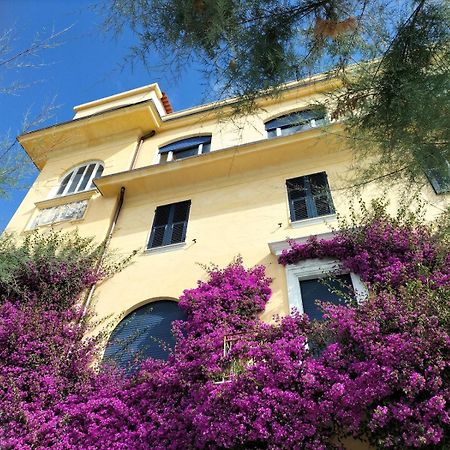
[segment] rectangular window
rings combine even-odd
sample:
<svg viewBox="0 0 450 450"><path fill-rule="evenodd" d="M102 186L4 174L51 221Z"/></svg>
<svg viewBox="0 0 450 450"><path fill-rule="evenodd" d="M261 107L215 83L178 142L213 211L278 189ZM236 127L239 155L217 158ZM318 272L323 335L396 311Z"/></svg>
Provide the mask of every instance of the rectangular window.
<svg viewBox="0 0 450 450"><path fill-rule="evenodd" d="M334 208L326 174L325 172L320 172L315 174L294 178L286 181L289 203L291 221L297 221L320 216L334 214Z"/></svg>
<svg viewBox="0 0 450 450"><path fill-rule="evenodd" d="M318 278L306 280L299 280L300 286L301 299L304 313L312 320L320 320L324 317L322 311L317 304L317 300L337 304L345 304L345 299L349 297L354 297L353 292L353 286L350 274L336 275L332 278Z"/></svg>
<svg viewBox="0 0 450 450"><path fill-rule="evenodd" d="M189 213L191 202L192 201L188 200L182 202L159 206L156 209L151 233L148 245L148 248L155 248L172 244L184 242L185 240Z"/></svg>

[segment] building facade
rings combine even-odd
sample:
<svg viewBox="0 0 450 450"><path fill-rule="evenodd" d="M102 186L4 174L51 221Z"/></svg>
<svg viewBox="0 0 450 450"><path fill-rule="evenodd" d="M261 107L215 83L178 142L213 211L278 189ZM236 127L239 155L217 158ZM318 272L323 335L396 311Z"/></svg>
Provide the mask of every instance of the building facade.
<svg viewBox="0 0 450 450"><path fill-rule="evenodd" d="M320 317L313 301L329 294L317 294L324 270L334 267L335 261L311 261L285 268L277 263L277 257L288 244L289 239L305 240L311 235L326 236L338 225L337 214L346 215L349 210L349 192L341 188L348 177L353 154L342 137L342 125L331 122L327 111L317 107L324 94L337 87L333 80L319 77L287 85L279 98L261 100L261 109L246 118L229 117L233 100L173 112L166 96L154 84L77 106L73 120L20 136L19 141L41 171L6 230L23 236L35 229L44 230L50 226L67 230L78 229L81 235L94 236L98 243L110 236L110 247L123 256L136 252L131 264L122 271L96 288L92 304L99 318L108 317L119 335L128 327L135 328L155 320L153 332L165 336L173 318L177 318L176 300L186 288L194 287L197 280L205 278L204 264L226 265L240 254L247 266L263 264L272 280L273 295L261 319L269 320L276 314L286 314L294 307L314 317ZM436 206L447 204L448 195L437 195L431 184L422 191L423 198ZM364 296L365 288L354 274L342 274L343 280L354 287L358 295ZM372 183L364 192L365 200L381 195L379 187ZM439 212L439 207L430 207L427 213L431 221ZM164 359L165 354L152 347L147 353ZM396 200L392 193L392 208Z"/></svg>

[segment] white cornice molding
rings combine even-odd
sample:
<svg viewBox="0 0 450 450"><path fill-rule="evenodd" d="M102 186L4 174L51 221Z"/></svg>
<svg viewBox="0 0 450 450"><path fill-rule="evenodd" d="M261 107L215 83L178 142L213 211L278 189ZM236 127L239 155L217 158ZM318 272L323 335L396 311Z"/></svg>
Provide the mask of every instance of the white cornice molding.
<svg viewBox="0 0 450 450"><path fill-rule="evenodd" d="M281 255L282 251L290 248L289 241L293 241L299 243L304 243L313 236L319 240L325 240L330 239L334 236L334 232L324 232L326 233L321 233L313 235L309 235L300 237L292 238L286 238L285 240L279 241L269 242L268 245L270 250L273 255L277 256Z"/></svg>

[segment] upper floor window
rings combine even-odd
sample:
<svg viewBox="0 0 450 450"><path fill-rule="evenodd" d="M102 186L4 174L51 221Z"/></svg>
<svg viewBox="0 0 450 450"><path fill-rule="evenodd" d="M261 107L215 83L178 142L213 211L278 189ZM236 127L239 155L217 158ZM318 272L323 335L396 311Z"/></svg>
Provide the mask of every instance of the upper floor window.
<svg viewBox="0 0 450 450"><path fill-rule="evenodd" d="M312 110L305 110L287 114L266 122L265 127L269 138L280 136L289 135L301 131L320 126L325 123L325 111L320 109L314 109Z"/></svg>
<svg viewBox="0 0 450 450"><path fill-rule="evenodd" d="M62 196L74 193L81 192L94 188L93 179L101 177L104 167L101 162L92 162L77 167L73 169L63 178L57 191L56 196Z"/></svg>
<svg viewBox="0 0 450 450"><path fill-rule="evenodd" d="M160 162L184 159L185 158L210 152L211 142L211 135L207 136L203 136L193 137L177 141L173 143L164 146L159 149L160 158Z"/></svg>
<svg viewBox="0 0 450 450"><path fill-rule="evenodd" d="M185 241L186 233L191 201L187 200L182 202L159 206L156 209L151 233L148 245L148 249L160 247Z"/></svg>
<svg viewBox="0 0 450 450"><path fill-rule="evenodd" d="M291 221L296 221L335 213L326 173L324 172L314 174L290 179L286 181L288 196Z"/></svg>

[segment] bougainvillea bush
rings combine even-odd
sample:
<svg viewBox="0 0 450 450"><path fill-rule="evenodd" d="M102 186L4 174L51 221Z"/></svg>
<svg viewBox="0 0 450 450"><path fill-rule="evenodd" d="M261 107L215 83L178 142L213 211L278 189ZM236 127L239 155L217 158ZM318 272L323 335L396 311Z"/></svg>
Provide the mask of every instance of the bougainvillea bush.
<svg viewBox="0 0 450 450"><path fill-rule="evenodd" d="M224 269L210 268L207 280L184 292L179 304L187 312L187 321L174 324L178 344L167 362L148 360L131 376L112 368L96 369L93 363L98 347L96 339L82 340L85 323L76 321L81 291L102 275L81 257L68 266L66 261L40 262L38 271L33 263L36 258L26 255L12 266L18 275L1 285L0 332L1 448L108 449L339 449L346 438L363 440L378 448L410 448L445 449L450 447L450 386L449 349L450 254L446 222L432 227L405 213L394 219L386 214L384 206L379 203L326 241L313 239L301 244L295 243L279 257L280 264L293 264L308 258L332 258L341 262L341 269L357 273L368 287L369 296L362 304L324 305L325 322L312 324L306 316L295 313L266 324L258 319L270 297L270 282L261 266L247 270L239 259ZM20 278L21 289L10 289Z"/></svg>

